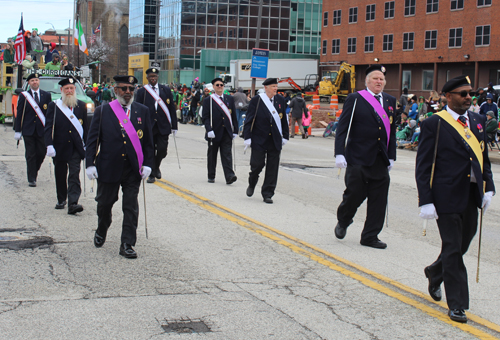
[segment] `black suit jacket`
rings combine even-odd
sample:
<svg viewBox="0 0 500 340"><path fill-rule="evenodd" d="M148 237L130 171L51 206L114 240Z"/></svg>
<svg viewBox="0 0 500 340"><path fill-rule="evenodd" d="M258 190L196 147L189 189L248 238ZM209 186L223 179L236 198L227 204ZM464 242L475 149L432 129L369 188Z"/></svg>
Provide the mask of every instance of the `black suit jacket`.
<svg viewBox="0 0 500 340"><path fill-rule="evenodd" d="M157 110L155 107L155 101L151 94L143 87L138 90L135 97L135 101L148 107L151 117L152 126L157 125L160 134L165 135L170 135L172 130L178 130L176 108L171 90L166 86L158 84L160 97L165 103L169 111L171 119L171 123L169 122L167 117L160 105L159 104Z"/></svg>
<svg viewBox="0 0 500 340"><path fill-rule="evenodd" d="M388 166L390 164L389 159L396 160L396 139L395 134L396 130L395 119L396 98L392 96L382 92L385 113L389 116L391 124L390 126L389 143L387 146L387 133L382 120L371 105L358 93L348 95L343 108L336 131L335 146L335 155L344 155L348 164L355 165L370 166L374 164L377 156L380 155ZM347 135L355 101L356 105L350 131L348 137ZM348 139L346 148L346 138Z"/></svg>
<svg viewBox="0 0 500 340"><path fill-rule="evenodd" d="M209 96L203 100L202 120L206 130L205 139L208 140L207 133L213 130L215 134L214 142L220 142L225 131L232 137L233 135L238 133L238 127L234 99L229 95L223 94L223 101L229 110L231 115L232 124L230 124L228 117L216 101ZM212 120L210 117L210 106L212 106Z"/></svg>
<svg viewBox="0 0 500 340"><path fill-rule="evenodd" d="M433 115L421 123L421 130L417 155L415 174L419 198L419 206L431 203L435 205L437 213L460 213L465 210L469 199L471 169L473 169L478 186L478 192L472 193L475 197L477 206L481 206L483 194L483 184L486 192L495 190L488 153L487 138L485 126L486 117L469 111L468 113L470 125L470 129L480 143L484 141L483 162L483 170L481 174L480 165L472 150L453 127L437 115ZM430 186L430 180L439 119L441 121L437 147L436 159L432 190Z"/></svg>
<svg viewBox="0 0 500 340"><path fill-rule="evenodd" d="M53 145L56 152L55 160L69 161L72 157L74 149L78 152L81 158L84 159L85 155L85 151L83 142L87 139L88 128L87 109L86 104L82 101L78 100L77 104L72 113L78 118L82 125L83 129L83 141L76 129L71 122L61 110L57 106L55 102L51 102L48 107L46 118L45 135L45 146ZM52 138L52 132L54 129L54 138Z"/></svg>
<svg viewBox="0 0 500 340"><path fill-rule="evenodd" d="M282 96L278 94L274 96L274 106L280 116L280 120L282 129L283 136L281 136L278 128L271 114L259 95L254 96L250 102L248 108L244 126L244 139L251 139L251 147L255 149L264 151L269 148L269 143L273 143L275 148L278 150L282 150L282 139L289 139L289 129L288 120L286 112L286 104L285 100Z"/></svg>
<svg viewBox="0 0 500 340"><path fill-rule="evenodd" d="M129 162L134 170L134 174L137 180L141 180L136 152L133 147L127 134L123 132L118 120L109 103L96 108L88 134L86 154L86 167L96 165L99 178L101 182L114 183L120 181L122 175L124 158ZM153 168L154 160L154 153L151 124L149 111L147 107L134 101L131 106L130 120L133 124L136 131L143 130L143 136L140 140L144 157L143 165ZM99 147L99 152L96 160L96 155L97 147Z"/></svg>
<svg viewBox="0 0 500 340"><path fill-rule="evenodd" d="M22 135L27 136L32 136L36 134L37 136L42 137L44 136L44 126L40 120L37 116L35 111L22 93L18 97L17 112L17 116L15 122L15 132L22 132ZM40 102L39 106L42 112L45 116L48 108L49 103L52 101L50 93L47 92L40 89L40 96L39 100ZM29 91L33 98L35 97L33 93L30 89ZM24 120L23 117L23 111L24 113ZM20 125L22 120L22 126Z"/></svg>

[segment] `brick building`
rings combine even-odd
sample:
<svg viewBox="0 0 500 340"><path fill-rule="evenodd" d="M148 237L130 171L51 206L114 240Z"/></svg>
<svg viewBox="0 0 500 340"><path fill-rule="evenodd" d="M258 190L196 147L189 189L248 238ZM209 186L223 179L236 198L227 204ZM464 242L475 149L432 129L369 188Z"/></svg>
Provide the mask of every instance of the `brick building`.
<svg viewBox="0 0 500 340"><path fill-rule="evenodd" d="M430 90L434 89L439 91L447 80L463 74L468 75L472 81L473 88L486 87L489 82L500 85L500 66L498 62L500 53L500 26L495 19L500 9L500 2L491 0L400 0L396 1L376 0L332 0L323 2L323 25L320 63L323 71L334 69L333 63L344 61L356 66L356 90L364 88L364 71L368 65L376 63L384 65L387 70L387 79L386 92L399 98L403 88L407 87L411 93L428 97Z"/></svg>

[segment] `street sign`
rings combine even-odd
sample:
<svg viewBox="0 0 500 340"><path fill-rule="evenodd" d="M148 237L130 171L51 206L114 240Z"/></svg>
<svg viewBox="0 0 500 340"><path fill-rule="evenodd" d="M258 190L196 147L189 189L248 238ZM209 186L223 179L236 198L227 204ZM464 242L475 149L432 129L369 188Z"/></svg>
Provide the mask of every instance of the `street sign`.
<svg viewBox="0 0 500 340"><path fill-rule="evenodd" d="M82 66L81 69L82 73L82 77L89 78L90 76L90 71L89 66Z"/></svg>
<svg viewBox="0 0 500 340"><path fill-rule="evenodd" d="M265 49L261 49L254 48L252 51L251 78L267 78L267 74L269 54L269 50Z"/></svg>

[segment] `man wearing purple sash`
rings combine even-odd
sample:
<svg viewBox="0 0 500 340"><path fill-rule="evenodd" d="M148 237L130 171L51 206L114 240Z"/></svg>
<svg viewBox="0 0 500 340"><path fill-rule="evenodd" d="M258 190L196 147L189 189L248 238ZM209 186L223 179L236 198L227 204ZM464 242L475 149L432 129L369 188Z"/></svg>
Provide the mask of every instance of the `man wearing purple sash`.
<svg viewBox="0 0 500 340"><path fill-rule="evenodd" d="M118 193L121 185L122 189L122 205L123 217L121 241L119 254L127 258L136 258L138 253L131 247L135 246L139 212L138 201L138 196L141 180L148 178L154 165L154 153L150 115L147 107L134 101L133 93L137 79L132 76L115 76L116 85L114 89L117 99L108 104L97 107L88 134L86 153L87 176L91 179L97 179L98 186L96 198L97 204L98 226L94 236L94 245L99 248L104 245L108 229L111 223L113 205L118 199Z"/></svg>
<svg viewBox="0 0 500 340"><path fill-rule="evenodd" d="M336 168L346 168L345 177L346 190L343 195L343 200L339 206L337 212L338 223L335 228L335 235L339 240L345 237L347 228L352 222L357 210L364 200L368 197L366 219L360 241L362 245L380 249L384 249L388 246L377 238L382 229L385 217L390 179L389 174L396 158L395 117L396 98L383 92L386 83L385 76L385 67L378 65L372 65L366 71L366 89L349 95L344 105L337 129L335 144Z"/></svg>

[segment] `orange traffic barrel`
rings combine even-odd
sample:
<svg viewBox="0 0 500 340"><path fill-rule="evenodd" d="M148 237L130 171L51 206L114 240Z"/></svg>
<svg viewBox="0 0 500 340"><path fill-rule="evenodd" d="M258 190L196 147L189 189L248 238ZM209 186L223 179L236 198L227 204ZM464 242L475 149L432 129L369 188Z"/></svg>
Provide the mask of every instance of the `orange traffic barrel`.
<svg viewBox="0 0 500 340"><path fill-rule="evenodd" d="M320 108L320 99L319 95L314 95L313 98L313 106L317 107L315 108Z"/></svg>
<svg viewBox="0 0 500 340"><path fill-rule="evenodd" d="M330 105L330 109L334 109L338 110L338 96L336 95L332 95L331 98Z"/></svg>
<svg viewBox="0 0 500 340"><path fill-rule="evenodd" d="M342 112L342 110L338 110L337 112L336 110L336 117L340 117L340 116Z"/></svg>

